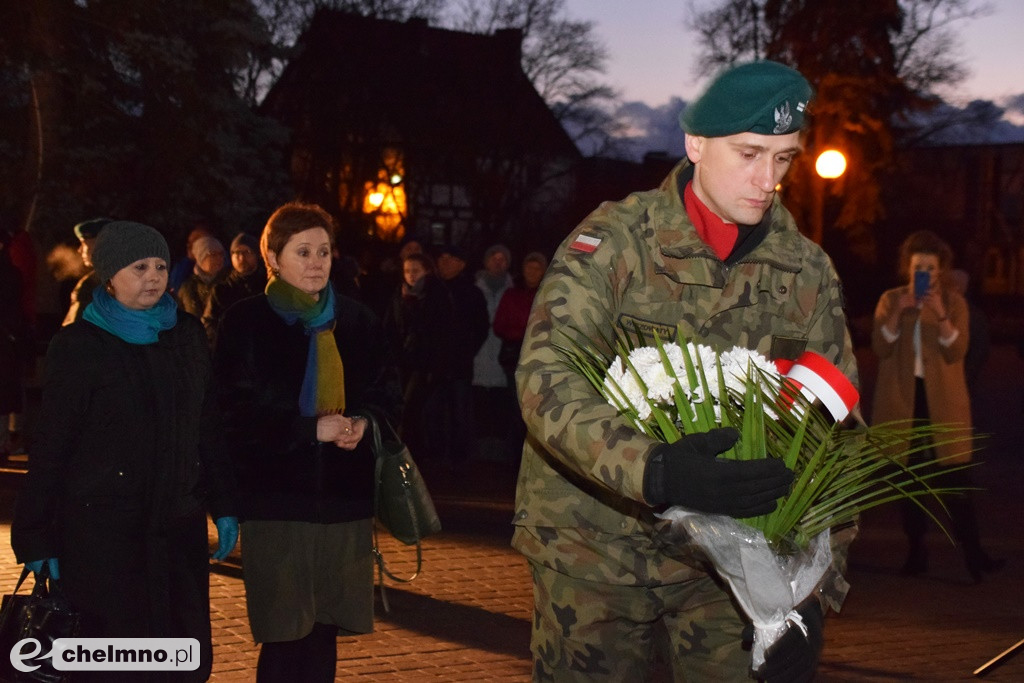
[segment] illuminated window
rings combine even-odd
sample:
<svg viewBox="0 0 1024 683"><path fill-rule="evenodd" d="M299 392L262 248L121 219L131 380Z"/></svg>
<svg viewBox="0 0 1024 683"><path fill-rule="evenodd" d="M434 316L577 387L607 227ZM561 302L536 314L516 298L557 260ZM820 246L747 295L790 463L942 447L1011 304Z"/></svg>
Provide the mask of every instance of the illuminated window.
<svg viewBox="0 0 1024 683"><path fill-rule="evenodd" d="M400 153L389 147L382 156L382 166L377 172L377 179L364 183L363 202L363 212L374 216L376 237L387 242L399 242L404 236L404 221L407 214L407 200L404 183L404 167Z"/></svg>

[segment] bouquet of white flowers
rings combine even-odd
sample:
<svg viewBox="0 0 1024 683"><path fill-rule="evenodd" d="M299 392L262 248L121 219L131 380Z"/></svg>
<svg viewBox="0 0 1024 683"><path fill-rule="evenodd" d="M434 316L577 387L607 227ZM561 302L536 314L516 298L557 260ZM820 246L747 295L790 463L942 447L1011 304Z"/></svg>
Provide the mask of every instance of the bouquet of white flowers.
<svg viewBox="0 0 1024 683"><path fill-rule="evenodd" d="M854 386L832 363L810 351L795 361L771 361L758 352L738 347L722 352L694 343L662 343L657 337L653 346L631 346L624 340L606 346L619 350L613 360L575 342L559 349L569 365L581 375L639 431L668 444L684 436L722 426L734 426L741 435L736 445L720 457L743 459L778 457L796 474L792 489L772 513L742 520L672 506L660 514L682 528L705 552L755 625L753 669L764 663L764 650L779 638L792 623L801 624L795 607L815 590L832 563L829 529L854 520L860 512L888 501L950 492L927 483L937 473L902 464L902 456L942 441L963 440L954 429L935 424L890 423L873 427L845 428L843 424L859 397Z"/></svg>

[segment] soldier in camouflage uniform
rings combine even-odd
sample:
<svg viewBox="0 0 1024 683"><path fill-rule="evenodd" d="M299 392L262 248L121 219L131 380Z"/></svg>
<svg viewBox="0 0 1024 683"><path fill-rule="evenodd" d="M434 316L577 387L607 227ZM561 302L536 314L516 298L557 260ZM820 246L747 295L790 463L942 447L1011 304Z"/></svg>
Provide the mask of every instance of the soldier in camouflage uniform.
<svg viewBox="0 0 1024 683"><path fill-rule="evenodd" d="M726 71L682 115L687 154L659 188L601 205L572 232L557 251L533 307L516 381L528 430L518 482L513 546L530 560L536 604L532 640L535 680L642 681L658 655L670 665L675 680L750 680L750 653L743 648L745 620L699 550L653 514L659 506L673 504L740 517L771 511L792 482L792 473L776 460L737 462L715 458L737 439L733 428L685 437L675 444L660 444L632 429L583 377L567 367L556 348L572 336L582 343L598 345L618 332L675 337L678 325L684 337L724 350L738 344L774 358L794 359L805 349L823 354L856 382L855 359L844 316L840 285L831 261L819 246L802 236L774 191L798 150L804 110L812 91L801 74L774 62L758 62ZM810 680L821 648L822 611L817 603L800 608L810 629L807 638L793 627L769 652L760 676L768 680Z"/></svg>

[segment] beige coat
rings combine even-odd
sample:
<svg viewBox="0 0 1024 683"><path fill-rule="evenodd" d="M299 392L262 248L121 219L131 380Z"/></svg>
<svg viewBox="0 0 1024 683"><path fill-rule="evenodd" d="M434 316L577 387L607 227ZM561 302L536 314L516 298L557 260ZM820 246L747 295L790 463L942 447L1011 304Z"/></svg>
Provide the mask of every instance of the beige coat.
<svg viewBox="0 0 1024 683"><path fill-rule="evenodd" d="M890 344L883 335L880 328L890 317L905 286L886 291L879 300L874 316L872 347L879 359L878 373L873 404L872 424L877 425L887 421L913 418L915 380L913 337L916 320L921 317L921 338L924 379L930 418L933 422L962 426L970 433L971 417L969 398L964 371L964 359L969 340L969 316L967 302L958 292L944 290L942 295L947 315L960 335L947 347L939 343L939 322L935 313L929 309L919 311L913 308L904 310L899 320L899 337ZM972 440L968 439L939 445L936 456L944 459L942 464L955 464L971 461Z"/></svg>

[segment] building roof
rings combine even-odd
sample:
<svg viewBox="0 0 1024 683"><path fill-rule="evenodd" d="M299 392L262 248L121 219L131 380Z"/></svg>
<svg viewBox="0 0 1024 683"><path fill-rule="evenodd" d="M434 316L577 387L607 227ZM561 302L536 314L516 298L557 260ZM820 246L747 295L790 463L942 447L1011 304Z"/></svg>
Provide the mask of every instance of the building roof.
<svg viewBox="0 0 1024 683"><path fill-rule="evenodd" d="M288 124L300 135L310 135L317 145L393 142L406 147L472 151L506 148L528 153L577 157L579 152L521 69L521 31L503 29L488 36L429 27L422 19L399 22L379 20L332 10L320 10L296 45L296 53L263 102L263 110Z"/></svg>

